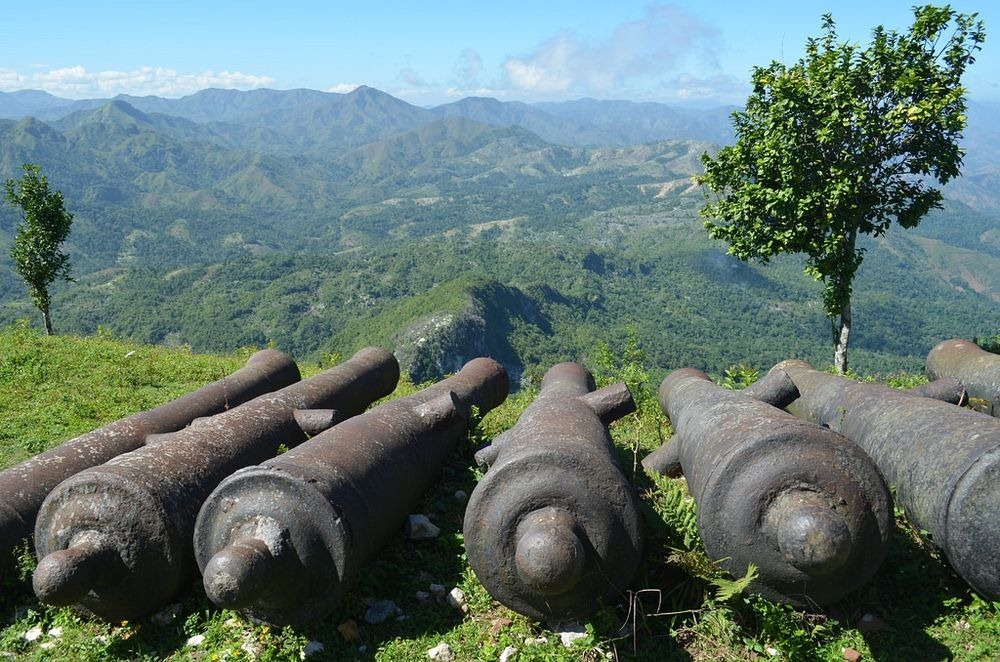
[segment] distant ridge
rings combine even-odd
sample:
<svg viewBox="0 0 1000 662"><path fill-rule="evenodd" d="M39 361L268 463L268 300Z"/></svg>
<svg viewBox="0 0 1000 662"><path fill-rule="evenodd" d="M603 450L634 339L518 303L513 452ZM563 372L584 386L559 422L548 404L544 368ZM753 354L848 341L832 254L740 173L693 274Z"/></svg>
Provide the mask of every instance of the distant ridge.
<svg viewBox="0 0 1000 662"><path fill-rule="evenodd" d="M324 121L340 126L351 123L357 137L355 145L388 136L391 131L409 130L420 124L450 117L460 117L496 126L520 126L549 142L571 146L624 146L669 139L688 139L721 142L728 140L730 106L696 110L682 106L587 99L561 103L528 104L516 101L504 102L484 97L471 97L429 109L417 107L371 87L361 86L346 94L303 89L284 90L258 89L248 91L208 89L177 99L148 96L121 95L114 97L145 113L170 115L207 125L231 125L218 131L244 137L248 128L275 130L284 138L315 128ZM102 106L111 99L67 100L39 91L30 90L0 94L0 119L19 119L30 115L46 121L59 120L71 113ZM307 140L298 140L298 147L307 148Z"/></svg>
<svg viewBox="0 0 1000 662"><path fill-rule="evenodd" d="M444 358L486 351L502 356L511 371L532 374L547 362L583 358L601 338L623 338L623 326L634 322L657 365L689 364L718 371L735 361L825 357L827 326L810 281L793 258L767 268L736 262L705 234L697 211L704 194L694 182L704 152L717 148L731 108L701 109L587 99L539 106L475 97L423 109L368 86L343 94L301 90L205 90L181 99L121 96L102 100L69 101L30 91L0 95L0 109L16 109L16 119L0 119L0 179L18 176L22 162L40 163L76 216L69 244L76 281L55 292L66 329L90 334L101 328L152 342L218 349L273 343L298 354L338 353L378 336L410 356L418 380L455 368ZM998 107L970 105L966 174L945 192L951 199L916 228L872 242L859 285L859 357L877 370L913 366L941 336L993 333L1000 309L1000 205ZM0 260L0 324L31 316L30 304L9 260ZM8 245L18 215L0 204L0 255Z"/></svg>

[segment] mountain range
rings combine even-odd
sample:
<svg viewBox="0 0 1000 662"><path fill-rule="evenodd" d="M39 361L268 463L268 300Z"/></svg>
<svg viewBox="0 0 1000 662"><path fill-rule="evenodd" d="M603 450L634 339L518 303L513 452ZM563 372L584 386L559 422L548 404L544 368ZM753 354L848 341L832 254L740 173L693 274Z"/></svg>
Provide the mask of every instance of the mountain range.
<svg viewBox="0 0 1000 662"><path fill-rule="evenodd" d="M369 87L343 94L301 90L206 90L182 99L135 97L70 101L32 90L0 95L0 179L19 176L21 162L39 163L76 216L69 243L76 282L55 288L56 327L86 333L102 329L152 342L186 343L197 349L226 350L242 344L274 344L313 357L344 352L375 338L409 358L415 379L433 378L476 351L497 354L520 375L554 360L580 359L599 342L620 337L625 324L642 330L649 354L662 366L685 360L718 372L734 361L780 360L793 351L815 360L825 356L828 339L814 289L793 258L768 267L738 263L704 235L697 212L703 195L692 182L701 154L731 140L730 108L696 109L656 104L590 100L534 105L474 97L432 108L419 108ZM965 176L947 187L948 204L911 232L896 232L872 242L858 286L858 355L875 369L912 369L939 335L993 334L1000 330L1000 125L996 106L970 103ZM7 262L0 263L0 322L31 315L22 285ZM0 211L0 245L6 245L18 216L7 208ZM883 313L865 330L865 301ZM941 312L912 311L936 304ZM782 340L772 348L762 338Z"/></svg>

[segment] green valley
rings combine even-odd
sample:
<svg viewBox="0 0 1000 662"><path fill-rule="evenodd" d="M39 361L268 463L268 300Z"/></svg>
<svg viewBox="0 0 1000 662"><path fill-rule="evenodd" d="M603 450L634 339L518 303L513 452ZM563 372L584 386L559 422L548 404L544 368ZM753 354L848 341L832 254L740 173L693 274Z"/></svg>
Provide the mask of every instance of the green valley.
<svg viewBox="0 0 1000 662"><path fill-rule="evenodd" d="M108 333L142 342L221 352L270 345L319 360L377 342L398 351L416 381L436 378L480 352L495 356L529 381L554 362L586 359L596 342L635 330L656 367L696 366L717 374L741 362L760 368L794 355L824 366L829 362L829 328L818 302L818 286L802 274L797 258L783 258L767 266L739 263L706 236L697 213L704 194L691 183L701 154L722 138L728 109L700 113L658 105L590 101L539 107L474 98L434 109L417 108L369 87L344 95L306 91L206 91L183 99L129 98L73 104L46 121L25 117L0 121L0 173L13 173L23 161L40 162L76 217L69 244L76 282L56 285L52 309L57 331L79 334ZM913 231L894 231L871 243L857 283L853 361L859 371L919 370L928 349L945 336L993 336L1000 326L1000 219L982 189L968 186ZM10 263L0 260L0 324L32 317L32 310ZM0 211L0 247L6 247L17 215L7 207ZM982 169L990 156L970 148L970 161Z"/></svg>

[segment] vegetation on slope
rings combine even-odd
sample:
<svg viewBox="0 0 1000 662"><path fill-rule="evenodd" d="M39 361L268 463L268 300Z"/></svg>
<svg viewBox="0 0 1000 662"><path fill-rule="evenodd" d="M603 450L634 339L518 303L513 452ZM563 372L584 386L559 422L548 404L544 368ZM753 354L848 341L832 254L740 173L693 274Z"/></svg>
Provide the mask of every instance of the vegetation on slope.
<svg viewBox="0 0 1000 662"><path fill-rule="evenodd" d="M828 609L801 612L743 593L737 580L722 576L700 548L693 505L681 480L650 478L638 470L638 460L668 437L671 431L654 400L655 384L636 333L626 331L623 342L597 343L590 366L602 383L624 379L639 400L639 411L612 427L622 466L641 494L647 535L645 559L620 604L606 606L580 628L584 636L566 648L550 625L533 623L492 600L464 562L461 532L463 502L455 492L471 493L478 477L472 458L473 448L511 426L536 393L527 387L483 419L469 441L460 444L419 509L443 529L437 540L417 542L398 537L377 558L333 615L313 627L277 630L247 622L236 613L211 606L196 582L183 601L139 622L105 624L38 603L30 593L31 553L23 549L19 570L2 579L0 653L24 660L418 660L441 642L449 644L458 660L496 660L508 646L519 649L515 660L844 660L846 648L860 652L862 659L897 660L930 659L988 660L1000 657L1000 604L981 601L954 573L928 541L899 515L888 560L869 584ZM0 405L4 414L0 461L3 465L139 409L151 407L241 367L250 349L233 356L210 356L95 337L45 337L21 325L0 331ZM432 583L461 588L468 598L464 612L424 594ZM363 619L373 600L393 600L403 613L377 625ZM753 370L736 366L725 373L723 382L740 388L757 376ZM404 382L395 395L409 393L416 387ZM321 366L301 366L308 376Z"/></svg>

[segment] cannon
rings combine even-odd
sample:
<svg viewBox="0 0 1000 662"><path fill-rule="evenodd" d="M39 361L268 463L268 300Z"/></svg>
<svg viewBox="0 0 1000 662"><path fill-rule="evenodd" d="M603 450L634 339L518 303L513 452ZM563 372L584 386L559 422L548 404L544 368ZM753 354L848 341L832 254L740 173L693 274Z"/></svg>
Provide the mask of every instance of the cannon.
<svg viewBox="0 0 1000 662"><path fill-rule="evenodd" d="M755 382L739 392L781 409L785 408L799 396L798 390L786 372L779 367L775 367ZM937 399L963 407L968 401L966 390L958 379L945 377L905 390L906 393ZM642 463L643 468L669 477L680 477L683 473L678 452L678 444L668 442L644 457Z"/></svg>
<svg viewBox="0 0 1000 662"><path fill-rule="evenodd" d="M1000 417L1000 355L985 351L976 344L962 339L949 339L939 343L929 352L925 364L925 373L930 381L948 377L957 378L967 390L969 397L985 401L985 412L995 417Z"/></svg>
<svg viewBox="0 0 1000 662"><path fill-rule="evenodd" d="M893 525L890 493L874 462L854 444L837 434L744 394L716 386L702 371L686 367L667 376L659 388L659 401L675 430L669 444L674 446L689 490L697 505L699 529L706 551L735 576L743 576L752 562L758 569L758 576L750 588L768 599L806 607L833 603L871 578L885 557Z"/></svg>
<svg viewBox="0 0 1000 662"><path fill-rule="evenodd" d="M784 408L798 397L798 392L790 377L781 370L771 370L762 377L739 392L778 408ZM641 463L645 470L650 471L673 478L680 477L683 473L678 452L678 444L667 442L644 457Z"/></svg>
<svg viewBox="0 0 1000 662"><path fill-rule="evenodd" d="M636 409L626 385L620 383L595 391L592 375L576 363L561 363L547 370L539 394L513 427L497 437L487 448L477 454L477 461L490 467L469 498L463 526L468 563L492 596L510 608L537 620L560 621L584 616L598 609L600 602L617 601L640 561L643 541L637 500L632 487L620 470L607 425Z"/></svg>
<svg viewBox="0 0 1000 662"><path fill-rule="evenodd" d="M151 410L139 412L68 441L19 464L0 472L0 572L6 566L14 547L33 532L38 510L48 493L62 481L76 473L143 446L151 435L176 431L190 424L195 418L213 415L263 394L296 382L300 379L299 370L290 356L276 350L263 350L252 355L244 367L215 382Z"/></svg>
<svg viewBox="0 0 1000 662"><path fill-rule="evenodd" d="M930 533L934 544L941 548L958 574L983 596L995 601L1000 598L1000 516L996 507L1000 502L1000 421L988 415L929 398L922 398L878 384L865 383L815 370L805 361L790 360L777 364L791 376L801 396L787 408L790 412L840 433L868 453L881 470L887 482L895 487L897 500L913 523Z"/></svg>
<svg viewBox="0 0 1000 662"><path fill-rule="evenodd" d="M35 545L39 562L32 579L35 594L44 602L56 605L76 605L108 621L139 618L178 596L197 572L191 543L195 519L202 502L221 480L238 469L274 456L281 445L296 446L308 437L297 420L296 410L322 409L321 418L330 423L359 413L375 400L394 390L400 372L395 357L382 349L370 348L359 351L350 359L311 378L258 397L225 412L197 420L185 429L152 438L145 446L81 472L60 483L42 503L35 527Z"/></svg>
<svg viewBox="0 0 1000 662"><path fill-rule="evenodd" d="M296 448L258 466L246 468L225 479L203 504L194 532L194 548L207 596L216 604L238 610L251 619L278 625L303 625L323 618L336 606L363 567L390 540L432 484L457 441L469 431L471 407L483 414L503 403L510 387L503 366L489 358L476 358L465 365L458 373L412 395L380 404L364 414L341 423Z"/></svg>

